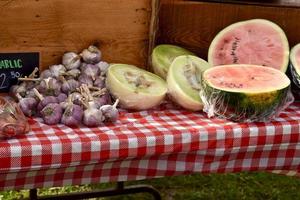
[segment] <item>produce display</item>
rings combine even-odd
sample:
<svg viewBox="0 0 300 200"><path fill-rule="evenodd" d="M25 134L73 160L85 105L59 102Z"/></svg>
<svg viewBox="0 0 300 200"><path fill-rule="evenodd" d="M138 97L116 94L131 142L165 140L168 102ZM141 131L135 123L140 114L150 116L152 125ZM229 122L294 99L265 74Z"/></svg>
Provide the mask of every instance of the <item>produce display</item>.
<svg viewBox="0 0 300 200"><path fill-rule="evenodd" d="M60 123L70 126L76 126L81 123L89 127L101 126L106 122L114 122L118 119L119 113L117 106L131 110L144 110L152 108L162 103L167 95L171 101L183 108L192 111L205 111L209 117L215 116L240 122L269 121L295 100L290 90L290 80L284 73L287 68L289 60L289 45L285 34L281 28L273 22L262 19L253 19L232 24L221 31L213 40L209 48L208 57L208 62L198 57L193 53L181 47L169 44L162 44L154 47L151 57L154 74L145 70L129 64L112 64L102 61L102 53L96 46L89 46L80 53L68 52L62 56L62 64L52 65L37 76L38 69L34 70L28 77L19 78L20 84L11 87L10 92L18 101L19 106L26 116L37 116L42 118L46 124L52 125ZM300 43L291 49L290 60L290 66L293 80L300 89Z"/></svg>
<svg viewBox="0 0 300 200"><path fill-rule="evenodd" d="M152 60L152 66L154 73L158 75L164 79L166 79L169 68L173 60L177 57L183 55L193 55L195 54L181 47L173 45L167 44L162 44L160 45L159 45L154 48L151 56Z"/></svg>
<svg viewBox="0 0 300 200"><path fill-rule="evenodd" d="M289 44L286 35L280 27L271 21L260 19L253 19L232 24L221 31L213 40L209 48L208 57L208 62L213 66L231 64L252 64L265 66L274 68L279 70L285 72L287 68L289 60Z"/></svg>
<svg viewBox="0 0 300 200"><path fill-rule="evenodd" d="M163 101L165 96L167 92L167 87L166 83L163 79L158 76L154 74L132 65L120 64L114 64L109 67L107 72L106 85L111 95L120 100L120 106L127 109L140 110L148 109L158 105Z"/></svg>
<svg viewBox="0 0 300 200"><path fill-rule="evenodd" d="M184 108L189 110L196 111L202 110L203 106L202 102L199 95L199 92L201 88L201 73L211 66L204 60L195 56L189 55L184 55L175 58L170 67L167 78L168 93L171 100L182 106Z"/></svg>
<svg viewBox="0 0 300 200"><path fill-rule="evenodd" d="M293 97L290 92L290 80L285 74L276 69L253 65L224 65L222 66L217 66L209 69L204 72L202 78L202 89L200 93L201 98L204 104L204 110L208 115L210 117L215 115L219 117L241 122L264 121L269 121L284 109L293 101Z"/></svg>
<svg viewBox="0 0 300 200"><path fill-rule="evenodd" d="M294 82L296 86L300 88L300 44L298 44L291 49L290 58L290 69L293 81Z"/></svg>
<svg viewBox="0 0 300 200"><path fill-rule="evenodd" d="M12 86L10 90L11 95L16 98L21 109L25 115L29 117L34 116L42 117L46 124L53 125L60 123L70 126L76 126L81 123L89 127L99 126L107 121L113 122L117 120L119 112L117 108L118 100L112 105L112 99L106 88L105 80L109 64L101 60L101 52L96 46L90 46L79 54L72 52L68 52L63 55L62 60L62 64L54 65L43 71L38 78L36 74L39 69L35 69L28 77L19 78L20 84Z"/></svg>

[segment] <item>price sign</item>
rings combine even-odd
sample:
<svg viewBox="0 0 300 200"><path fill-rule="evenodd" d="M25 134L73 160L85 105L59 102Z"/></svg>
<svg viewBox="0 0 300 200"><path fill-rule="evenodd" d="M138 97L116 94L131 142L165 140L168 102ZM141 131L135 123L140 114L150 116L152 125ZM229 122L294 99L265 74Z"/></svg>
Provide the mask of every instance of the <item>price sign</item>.
<svg viewBox="0 0 300 200"><path fill-rule="evenodd" d="M28 76L33 71L35 67L39 67L40 60L38 52L34 52L26 53L28 52L24 53L0 53L0 92L8 92L11 85L16 84L18 80L19 76L20 77Z"/></svg>

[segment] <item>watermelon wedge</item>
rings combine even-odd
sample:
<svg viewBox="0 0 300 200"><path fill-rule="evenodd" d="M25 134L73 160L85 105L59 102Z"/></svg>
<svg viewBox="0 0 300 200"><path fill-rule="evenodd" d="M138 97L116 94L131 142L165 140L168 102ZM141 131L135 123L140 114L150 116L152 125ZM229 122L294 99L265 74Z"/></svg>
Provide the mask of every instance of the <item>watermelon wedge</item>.
<svg viewBox="0 0 300 200"><path fill-rule="evenodd" d="M221 31L213 40L209 48L208 57L208 62L213 66L232 64L249 64L260 65L274 68L284 72L286 71L289 61L289 44L286 36L283 30L276 24L270 21L262 19L254 19L240 22L230 25Z"/></svg>
<svg viewBox="0 0 300 200"><path fill-rule="evenodd" d="M296 85L296 86L300 88L300 43L299 43L291 49L290 60L290 69L293 81Z"/></svg>
<svg viewBox="0 0 300 200"><path fill-rule="evenodd" d="M290 80L286 75L278 70L261 66L253 65L243 65L230 65L218 66L208 69L202 74L202 78L200 96L204 105L204 111L207 112L209 117L216 115L216 116L236 121L244 121L248 122L259 121L269 121L293 101L293 97L290 91Z"/></svg>

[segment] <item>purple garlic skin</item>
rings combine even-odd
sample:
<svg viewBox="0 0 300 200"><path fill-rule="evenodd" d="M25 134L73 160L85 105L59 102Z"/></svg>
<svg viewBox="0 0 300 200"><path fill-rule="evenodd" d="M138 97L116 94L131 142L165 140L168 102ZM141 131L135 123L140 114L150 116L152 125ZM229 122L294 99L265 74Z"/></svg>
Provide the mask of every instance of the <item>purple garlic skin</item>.
<svg viewBox="0 0 300 200"><path fill-rule="evenodd" d="M73 52L68 52L64 54L62 59L62 63L65 67L68 70L75 69L79 68L81 64L81 60L79 59L81 59L79 55Z"/></svg>
<svg viewBox="0 0 300 200"><path fill-rule="evenodd" d="M100 110L101 110L103 115L105 119L105 121L109 121L114 122L118 119L119 115L119 111L114 106L110 105L105 105L101 106Z"/></svg>
<svg viewBox="0 0 300 200"><path fill-rule="evenodd" d="M64 75L67 80L69 79L73 79L78 77L81 73L82 72L78 69L72 69L68 71L64 74Z"/></svg>
<svg viewBox="0 0 300 200"><path fill-rule="evenodd" d="M104 94L100 97L95 97L94 100L97 105L99 108L104 105L109 104L113 103L112 102L112 100L109 94L110 93L105 92L107 93Z"/></svg>
<svg viewBox="0 0 300 200"><path fill-rule="evenodd" d="M18 104L21 109L26 116L30 117L35 113L38 102L35 98L29 97L30 98L26 98L20 99Z"/></svg>
<svg viewBox="0 0 300 200"><path fill-rule="evenodd" d="M37 90L41 93L47 96L56 96L60 94L61 92L61 83L57 80L54 78L46 78L48 79L44 79L39 83L41 84L37 86Z"/></svg>
<svg viewBox="0 0 300 200"><path fill-rule="evenodd" d="M52 73L53 77L57 78L62 75L66 72L66 67L65 69L64 65L60 65L62 64L58 65L53 65L49 67L50 72Z"/></svg>
<svg viewBox="0 0 300 200"><path fill-rule="evenodd" d="M37 110L40 111L49 104L54 103L58 103L58 101L56 97L54 96L45 96L47 97L43 97L45 98L39 102L37 106Z"/></svg>
<svg viewBox="0 0 300 200"><path fill-rule="evenodd" d="M80 100L82 97L82 95L78 92L74 92L70 95L72 95L72 102L77 105L81 105L82 104Z"/></svg>
<svg viewBox="0 0 300 200"><path fill-rule="evenodd" d="M84 66L81 69L81 73L87 76L92 78L92 80L95 80L97 76L98 77L100 74L100 68L99 70L98 66L92 64L88 64Z"/></svg>
<svg viewBox="0 0 300 200"><path fill-rule="evenodd" d="M81 84L77 81L73 79L70 79L66 81L62 84L61 91L67 94L74 92L80 85Z"/></svg>
<svg viewBox="0 0 300 200"><path fill-rule="evenodd" d="M10 89L9 94L14 97L16 97L17 94L19 94L23 97L27 96L26 95L27 90L25 86L22 84L20 85L14 85L10 87Z"/></svg>
<svg viewBox="0 0 300 200"><path fill-rule="evenodd" d="M57 102L60 103L65 101L68 97L65 93L61 93L55 98L57 98Z"/></svg>
<svg viewBox="0 0 300 200"><path fill-rule="evenodd" d="M92 45L90 46L86 49L83 50L81 54L80 54L82 58L84 61L85 62L91 64L95 64L99 62L100 62L102 55L101 51L96 47Z"/></svg>
<svg viewBox="0 0 300 200"><path fill-rule="evenodd" d="M107 72L110 65L106 62L104 61L100 61L100 62L96 64L100 70L101 75L104 76L105 76Z"/></svg>
<svg viewBox="0 0 300 200"><path fill-rule="evenodd" d="M102 112L100 110L93 108L89 108L84 111L83 118L83 124L89 127L94 127L102 125L103 121Z"/></svg>
<svg viewBox="0 0 300 200"><path fill-rule="evenodd" d="M93 82L92 78L84 74L81 74L78 78L78 80L80 84L81 86L81 84L85 84L89 86L93 86Z"/></svg>
<svg viewBox="0 0 300 200"><path fill-rule="evenodd" d="M62 123L68 126L77 126L81 123L83 116L83 110L81 106L74 104L70 104L72 105L67 106L61 120Z"/></svg>
<svg viewBox="0 0 300 200"><path fill-rule="evenodd" d="M61 121L62 115L63 110L62 109L60 105L56 103L50 103L42 109L41 114L44 121L44 123L48 124L49 125L53 125L57 124Z"/></svg>
<svg viewBox="0 0 300 200"><path fill-rule="evenodd" d="M105 88L105 78L101 76L100 76L96 78L93 85L96 87L101 88Z"/></svg>
<svg viewBox="0 0 300 200"><path fill-rule="evenodd" d="M42 79L45 79L50 77L54 77L53 76L52 72L48 69L47 69L43 71L42 71L40 75L41 80Z"/></svg>
<svg viewBox="0 0 300 200"><path fill-rule="evenodd" d="M29 89L26 93L25 97L28 98L37 98L35 94L32 89L30 91Z"/></svg>

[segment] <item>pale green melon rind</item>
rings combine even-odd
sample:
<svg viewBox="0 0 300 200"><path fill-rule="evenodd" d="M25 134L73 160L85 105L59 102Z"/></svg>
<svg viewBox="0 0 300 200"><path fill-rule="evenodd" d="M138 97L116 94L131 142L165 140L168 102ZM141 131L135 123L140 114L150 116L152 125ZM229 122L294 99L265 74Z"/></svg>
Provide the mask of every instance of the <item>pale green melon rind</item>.
<svg viewBox="0 0 300 200"><path fill-rule="evenodd" d="M228 26L219 32L212 41L208 51L208 63L213 66L215 66L214 62L213 61L213 54L216 47L216 46L225 33L226 33L231 30L248 23L258 23L265 24L265 25L273 27L279 33L284 45L284 62L282 63L280 71L285 72L287 70L289 62L289 43L287 38L282 28L276 24L268 20L264 19L250 19L252 20L248 20L234 23ZM250 64L248 63L242 63L245 64Z"/></svg>
<svg viewBox="0 0 300 200"><path fill-rule="evenodd" d="M189 83L185 77L183 73L183 68L187 63L188 65L188 59L198 68L200 73L204 71L209 68L210 68L210 65L204 60L198 57L189 55L183 55L185 56L180 56L176 58L175 58L170 67L169 70L167 78L168 94L174 102L185 108L189 110L196 111L201 110L203 106L203 105L199 96L199 91L195 89L192 88Z"/></svg>
<svg viewBox="0 0 300 200"><path fill-rule="evenodd" d="M114 98L118 98L122 107L127 109L140 110L144 110L149 109L160 104L164 99L167 92L167 87L166 83L163 79L156 75L132 65L120 64L111 64L107 72L106 85L110 93ZM126 88L126 83L122 82L115 72L122 69L135 70L141 72L147 76L151 76L153 81L155 80L157 85L161 88L155 92L151 93L142 92L136 93L135 90L127 86Z"/></svg>
<svg viewBox="0 0 300 200"><path fill-rule="evenodd" d="M249 94L234 92L224 91L213 87L203 79L202 84L202 90L200 93L202 99L205 104L206 109L212 108L213 114L219 117L239 122L250 122L269 121L281 111L281 109L285 107L289 100L289 95L290 85L282 89L270 92L266 92L253 94ZM208 113L210 111L204 110Z"/></svg>
<svg viewBox="0 0 300 200"><path fill-rule="evenodd" d="M296 45L291 49L290 58L290 69L293 81L299 88L300 86L300 66L297 64L296 57L297 52L300 51L300 43Z"/></svg>
<svg viewBox="0 0 300 200"><path fill-rule="evenodd" d="M255 91L247 91L242 89L238 89L238 91L235 89L236 90L232 90L229 88L227 89L221 88L212 84L209 80L206 80L207 84L214 88L228 92L237 92L245 93L249 94L254 95L258 93L267 92L272 92L276 90L280 90L290 86L291 83L289 78L282 72L278 70L272 68L268 68L268 70L272 71L277 74L281 74L282 87L274 89L274 88L263 89L260 91L259 92ZM258 69L264 66L245 64L232 64L230 65L225 65L217 66L213 67L208 70L204 71L202 75L203 79L205 79L206 74L209 73L210 73L221 68L234 67L250 67L259 68Z"/></svg>
<svg viewBox="0 0 300 200"><path fill-rule="evenodd" d="M174 45L166 44L163 44L156 46L153 50L151 57L152 61L152 66L153 72L159 76L164 79L166 79L169 68L173 60L177 57L183 55L195 55L194 53L188 50L181 47Z"/></svg>

